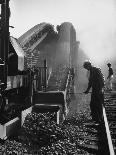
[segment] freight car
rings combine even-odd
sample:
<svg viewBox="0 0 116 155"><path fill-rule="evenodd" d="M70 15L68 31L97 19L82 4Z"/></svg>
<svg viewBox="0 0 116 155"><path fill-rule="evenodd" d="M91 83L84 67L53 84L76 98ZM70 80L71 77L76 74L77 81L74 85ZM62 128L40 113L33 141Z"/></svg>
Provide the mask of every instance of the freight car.
<svg viewBox="0 0 116 155"><path fill-rule="evenodd" d="M4 114L8 116L18 115L18 111L20 114L21 109L23 109L30 106L32 104L33 86L32 82L34 77L39 77L35 79L34 79L37 85L38 84L39 86L39 79L42 80L40 79L44 80L45 79L41 76L44 74L44 66L39 68L41 69L42 67L42 72L43 73L39 74L39 70L36 68L35 70L35 64L32 64L33 62L32 63L33 60L30 61L28 52L26 53L16 38L10 36L9 39L9 48L7 66L7 74L6 72L7 78L6 86L4 89L4 83L5 83L3 75L4 73L4 68L5 64L4 63L2 64L1 62L1 91L2 97L4 101L3 105L1 109L3 112L4 113L0 114L4 116ZM42 41L46 36L49 32L49 31L50 30L43 26L39 31L36 31L36 34L32 33L30 37L29 35L28 38L29 40L31 38L30 42L28 39L28 48L30 47L30 43L33 50L35 48L33 47L41 43ZM33 40L36 45L33 45L32 46ZM38 60L38 55L34 60L35 62L35 59ZM2 116L1 118L1 122L3 120ZM27 47L27 43L26 41L26 45ZM30 64L30 62L31 63L31 67Z"/></svg>

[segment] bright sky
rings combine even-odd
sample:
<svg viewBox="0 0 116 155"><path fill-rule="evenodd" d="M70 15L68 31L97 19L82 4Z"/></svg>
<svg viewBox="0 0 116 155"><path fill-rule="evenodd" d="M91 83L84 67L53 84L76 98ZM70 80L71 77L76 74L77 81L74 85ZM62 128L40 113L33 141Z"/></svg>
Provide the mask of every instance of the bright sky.
<svg viewBox="0 0 116 155"><path fill-rule="evenodd" d="M59 25L63 22L71 22L74 26L76 30L77 34L77 38L80 42L80 46L90 58L93 61L97 63L110 60L112 57L116 57L116 4L115 0L10 0L10 6L11 12L10 25L14 26L15 28L14 29L10 29L11 35L17 38L19 37L28 30L37 24L42 23L40 22L45 22L53 24L54 26Z"/></svg>

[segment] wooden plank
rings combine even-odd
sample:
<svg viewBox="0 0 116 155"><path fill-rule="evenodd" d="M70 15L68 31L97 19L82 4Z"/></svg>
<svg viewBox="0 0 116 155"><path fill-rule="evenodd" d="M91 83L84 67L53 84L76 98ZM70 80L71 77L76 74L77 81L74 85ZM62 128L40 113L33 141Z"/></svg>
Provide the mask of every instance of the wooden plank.
<svg viewBox="0 0 116 155"><path fill-rule="evenodd" d="M13 119L4 124L0 124L0 138L2 139L6 139L12 135L16 133L16 130L17 132L21 125L20 119L17 117Z"/></svg>

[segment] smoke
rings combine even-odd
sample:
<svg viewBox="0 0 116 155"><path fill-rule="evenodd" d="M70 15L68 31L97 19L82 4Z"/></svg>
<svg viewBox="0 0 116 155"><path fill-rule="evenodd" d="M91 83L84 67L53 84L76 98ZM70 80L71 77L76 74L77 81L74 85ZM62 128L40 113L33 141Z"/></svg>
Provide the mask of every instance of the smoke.
<svg viewBox="0 0 116 155"><path fill-rule="evenodd" d="M84 13L86 17L82 16L84 23L84 25L82 25L82 22L78 23L79 31L79 36L78 36L78 32L77 30L77 35L78 37L80 42L80 46L88 56L93 63L97 65L99 64L103 64L105 62L110 61L114 58L116 58L116 45L115 47L116 39L116 10L114 7L114 5L113 0L109 0L103 1L105 0L98 1L100 0L96 1L92 2L93 1L89 0ZM91 1L91 5L89 4ZM91 6L92 4L93 4L93 7ZM86 20L83 19L87 18L86 19Z"/></svg>
<svg viewBox="0 0 116 155"><path fill-rule="evenodd" d="M116 77L116 52L116 8L116 4L114 0L99 0L95 1L87 0L85 5L83 5L85 1L83 0L82 1L83 9L80 11L82 15L82 20L81 18L78 22L79 14L77 19L78 25L77 33L77 37L80 42L80 47L83 51L88 57L91 60L92 64L102 69L102 73L104 74L105 78L107 77L108 73L107 63L110 62L112 65L114 72L114 80ZM76 28L76 24L77 24L76 22L75 26ZM83 15L82 13L83 10ZM85 12L84 10L85 8Z"/></svg>
<svg viewBox="0 0 116 155"><path fill-rule="evenodd" d="M22 34L25 30L25 32L30 28L35 25L44 21L50 23L51 23L56 26L57 25L66 21L71 22L74 26L76 30L77 34L77 38L80 42L80 46L83 50L89 57L93 63L97 64L101 64L105 62L105 61L109 61L113 58L116 58L116 45L115 47L116 39L116 4L115 0L61 0L50 0L52 1L46 0L33 0L33 3L31 0L25 1L19 1L13 0L10 2L11 12L11 16L10 21L11 25L14 25L15 29L11 31L13 35L13 36L17 34Z"/></svg>

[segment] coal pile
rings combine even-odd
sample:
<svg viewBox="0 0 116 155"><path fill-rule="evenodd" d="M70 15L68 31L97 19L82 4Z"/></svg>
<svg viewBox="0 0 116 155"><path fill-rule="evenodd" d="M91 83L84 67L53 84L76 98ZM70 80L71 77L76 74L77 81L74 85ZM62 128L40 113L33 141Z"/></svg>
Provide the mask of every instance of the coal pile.
<svg viewBox="0 0 116 155"><path fill-rule="evenodd" d="M53 119L55 114L53 113L40 113L38 114L33 112L33 113L28 114L20 131L18 135L8 140L3 144L1 145L3 149L0 150L1 151L0 153L3 154L4 152L9 155L14 154L18 155L20 154L16 151L19 149L21 155L25 154L40 155L81 155L86 154L90 155L94 154L98 151L97 142L98 144L97 133L97 129L93 126L91 122L91 118L87 115L87 112L81 113L83 112L77 113L79 114L75 113L71 116L66 119L63 123L58 125Z"/></svg>
<svg viewBox="0 0 116 155"><path fill-rule="evenodd" d="M3 155L27 155L27 150L25 146L22 146L24 145L14 140L10 141L12 140L7 140L5 143L0 145L0 154Z"/></svg>

